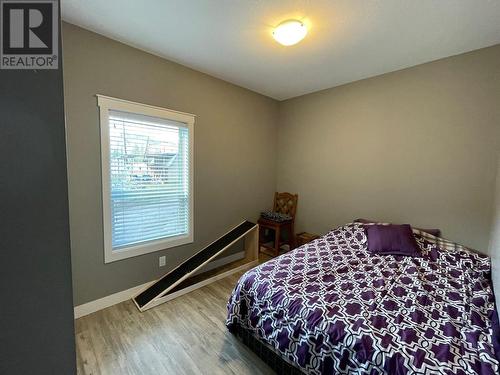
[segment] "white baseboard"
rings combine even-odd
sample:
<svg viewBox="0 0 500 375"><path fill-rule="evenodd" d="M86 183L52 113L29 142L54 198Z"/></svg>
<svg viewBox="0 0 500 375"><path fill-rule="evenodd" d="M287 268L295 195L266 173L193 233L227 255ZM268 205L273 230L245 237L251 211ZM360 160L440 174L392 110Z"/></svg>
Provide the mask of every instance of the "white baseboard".
<svg viewBox="0 0 500 375"><path fill-rule="evenodd" d="M74 307L74 318L76 319L125 301L130 299L155 281L151 281L135 287L109 295L93 301ZM196 274L202 273L224 265L244 258L245 254L243 251L218 259L211 262L197 272Z"/></svg>
<svg viewBox="0 0 500 375"><path fill-rule="evenodd" d="M131 298L153 282L149 282L138 286L133 287L129 289L115 293L87 303L74 307L74 318L77 319L83 316L88 315L95 312L125 301Z"/></svg>

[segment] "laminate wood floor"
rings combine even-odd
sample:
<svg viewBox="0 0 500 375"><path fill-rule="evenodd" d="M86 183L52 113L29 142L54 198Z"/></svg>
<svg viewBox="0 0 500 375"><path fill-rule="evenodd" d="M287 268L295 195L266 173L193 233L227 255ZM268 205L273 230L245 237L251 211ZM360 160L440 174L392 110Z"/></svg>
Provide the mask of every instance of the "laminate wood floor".
<svg viewBox="0 0 500 375"><path fill-rule="evenodd" d="M271 369L236 338L228 332L225 326L226 306L230 293L243 272L232 275L158 306L141 314L130 300L80 318L75 321L78 374L142 374L146 375L173 374L274 374ZM261 262L270 258L265 257Z"/></svg>

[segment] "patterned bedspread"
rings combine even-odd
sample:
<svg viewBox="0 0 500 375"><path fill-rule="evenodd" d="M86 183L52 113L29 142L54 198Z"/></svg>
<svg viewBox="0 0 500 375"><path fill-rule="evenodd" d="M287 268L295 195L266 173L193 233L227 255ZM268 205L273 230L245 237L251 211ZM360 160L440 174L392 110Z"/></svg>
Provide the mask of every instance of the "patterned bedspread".
<svg viewBox="0 0 500 375"><path fill-rule="evenodd" d="M495 356L492 340L493 336L491 320L494 312L494 299L491 287L489 258L459 246L446 249L431 242L425 237L414 234L422 250L422 257L373 255L368 252L366 235L362 224L353 223L337 228L319 239L252 269L241 277L229 300L227 326L233 332L240 326L248 330L287 360L306 373L319 374L499 374L499 363Z"/></svg>

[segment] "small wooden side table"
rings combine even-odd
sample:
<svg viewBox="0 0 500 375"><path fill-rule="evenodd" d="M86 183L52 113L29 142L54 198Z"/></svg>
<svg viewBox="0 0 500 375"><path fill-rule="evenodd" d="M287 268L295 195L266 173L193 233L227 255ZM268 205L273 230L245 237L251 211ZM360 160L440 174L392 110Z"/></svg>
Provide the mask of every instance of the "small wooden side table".
<svg viewBox="0 0 500 375"><path fill-rule="evenodd" d="M297 233L296 240L297 246L301 246L314 240L320 237L319 235L306 232L302 232L298 234Z"/></svg>

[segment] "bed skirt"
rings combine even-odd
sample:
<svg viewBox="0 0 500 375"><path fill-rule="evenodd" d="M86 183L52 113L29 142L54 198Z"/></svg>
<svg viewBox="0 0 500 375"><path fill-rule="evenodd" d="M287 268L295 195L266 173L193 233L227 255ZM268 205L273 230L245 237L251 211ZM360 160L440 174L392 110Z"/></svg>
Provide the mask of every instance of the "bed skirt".
<svg viewBox="0 0 500 375"><path fill-rule="evenodd" d="M254 336L252 332L238 325L234 325L230 331L234 335L240 339L245 345L261 359L273 370L280 375L303 375L304 373L289 362L267 345Z"/></svg>

